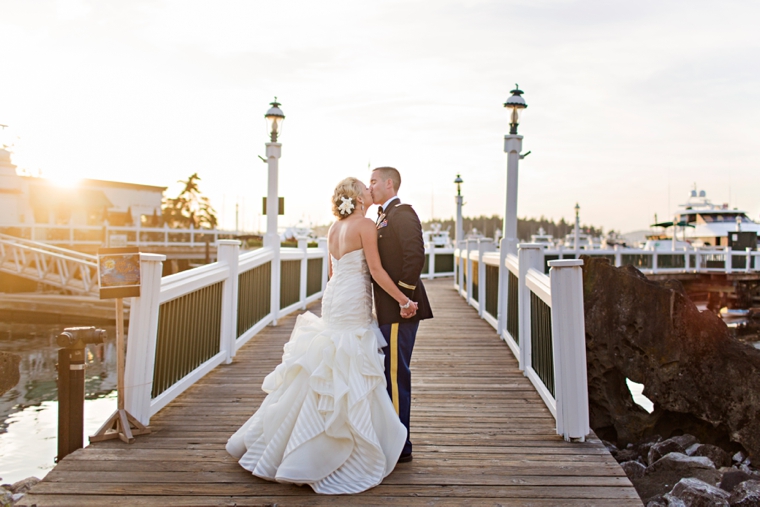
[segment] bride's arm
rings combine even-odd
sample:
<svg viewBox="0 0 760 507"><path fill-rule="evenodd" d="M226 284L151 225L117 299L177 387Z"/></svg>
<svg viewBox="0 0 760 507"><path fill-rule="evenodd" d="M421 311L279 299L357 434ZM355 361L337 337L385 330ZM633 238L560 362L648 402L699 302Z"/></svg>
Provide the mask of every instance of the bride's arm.
<svg viewBox="0 0 760 507"><path fill-rule="evenodd" d="M371 219L365 219L360 225L360 236L366 260L372 277L375 282L379 284L382 289L397 301L401 306L407 303L411 300L404 294L400 290L387 273L382 266L378 250L377 241L377 231L376 227ZM414 302L412 306L417 306Z"/></svg>

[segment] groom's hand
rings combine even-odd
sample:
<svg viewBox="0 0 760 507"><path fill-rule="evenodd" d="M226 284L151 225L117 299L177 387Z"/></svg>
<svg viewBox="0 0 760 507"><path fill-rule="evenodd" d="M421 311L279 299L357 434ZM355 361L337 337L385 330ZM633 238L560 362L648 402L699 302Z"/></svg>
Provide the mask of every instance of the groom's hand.
<svg viewBox="0 0 760 507"><path fill-rule="evenodd" d="M405 309L402 309L400 312L401 317L407 319L413 317L416 313L418 306L417 302L412 302L412 303L409 308Z"/></svg>

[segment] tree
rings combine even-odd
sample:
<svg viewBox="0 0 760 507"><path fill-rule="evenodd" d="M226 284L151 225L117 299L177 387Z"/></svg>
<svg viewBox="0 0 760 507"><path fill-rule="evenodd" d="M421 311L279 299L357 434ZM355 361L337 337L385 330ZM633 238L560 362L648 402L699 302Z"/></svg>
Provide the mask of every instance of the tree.
<svg viewBox="0 0 760 507"><path fill-rule="evenodd" d="M186 181L181 180L177 181L185 186L176 198L163 197L162 206L162 217L164 222L173 228L189 228L192 224L193 228L216 228L218 221L216 213L207 197L201 194L198 183L202 179L194 172Z"/></svg>

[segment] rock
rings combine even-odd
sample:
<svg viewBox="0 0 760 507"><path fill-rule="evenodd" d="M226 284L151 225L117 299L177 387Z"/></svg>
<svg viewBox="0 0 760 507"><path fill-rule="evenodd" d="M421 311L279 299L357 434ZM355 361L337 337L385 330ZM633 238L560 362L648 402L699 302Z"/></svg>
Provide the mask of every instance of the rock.
<svg viewBox="0 0 760 507"><path fill-rule="evenodd" d="M13 503L15 503L17 502L25 496L25 493L16 493L12 495L12 499Z"/></svg>
<svg viewBox="0 0 760 507"><path fill-rule="evenodd" d="M621 466L630 480L638 479L643 477L647 468L641 463L637 461L627 461L622 463L621 462Z"/></svg>
<svg viewBox="0 0 760 507"><path fill-rule="evenodd" d="M638 441L644 435L655 433L666 435L690 433L702 442L722 446L736 441L754 457L760 460L760 351L734 338L719 317L709 312L700 312L684 293L678 282L662 284L650 281L632 266L615 268L605 259L584 257L583 282L590 420L592 428L600 438L621 443ZM626 378L644 384L644 393L655 405L654 413L650 414L634 403L626 384Z"/></svg>
<svg viewBox="0 0 760 507"><path fill-rule="evenodd" d="M749 480L738 484L732 493L731 493L729 501L731 507L760 507L760 481L754 480Z"/></svg>
<svg viewBox="0 0 760 507"><path fill-rule="evenodd" d="M29 491L33 486L40 482L40 479L34 477L30 477L25 479L18 481L12 485L11 490L14 493L25 493Z"/></svg>
<svg viewBox="0 0 760 507"><path fill-rule="evenodd" d="M743 462L746 458L746 454L741 451L737 451L732 457L732 461L738 464Z"/></svg>
<svg viewBox="0 0 760 507"><path fill-rule="evenodd" d="M674 485L684 478L696 478L712 485L717 485L720 480L721 474L714 467L711 461L704 457L689 457L682 453L673 452L664 456L646 469L644 477L637 479L631 479L640 497L645 504L658 495L664 495L670 491Z"/></svg>
<svg viewBox="0 0 760 507"><path fill-rule="evenodd" d="M681 447L685 449L689 447L694 444L699 443L696 437L690 434L682 434L684 435L673 436L669 439L678 443Z"/></svg>
<svg viewBox="0 0 760 507"><path fill-rule="evenodd" d="M696 443L685 449L685 453L690 456L693 455L694 451L702 444Z"/></svg>
<svg viewBox="0 0 760 507"><path fill-rule="evenodd" d="M0 351L0 396L18 384L20 378L19 367L21 358L19 355L6 352Z"/></svg>
<svg viewBox="0 0 760 507"><path fill-rule="evenodd" d="M740 470L734 469L730 469L724 472L720 482L719 487L725 491L731 493L737 485L752 478L751 475L744 472Z"/></svg>
<svg viewBox="0 0 760 507"><path fill-rule="evenodd" d="M731 459L728 453L719 447L709 444L694 444L698 446L694 450L693 448L692 456L699 456L708 457L713 462L716 467L731 466Z"/></svg>
<svg viewBox="0 0 760 507"><path fill-rule="evenodd" d="M662 496L659 495L651 499L646 503L646 507L669 507L668 505L668 501Z"/></svg>
<svg viewBox="0 0 760 507"><path fill-rule="evenodd" d="M628 461L637 460L640 456L639 450L632 448L620 450L613 454L616 460L620 463Z"/></svg>
<svg viewBox="0 0 760 507"><path fill-rule="evenodd" d="M602 440L602 442L605 447L610 453L614 455L619 450L617 446L614 444L605 440Z"/></svg>
<svg viewBox="0 0 760 507"><path fill-rule="evenodd" d="M4 507L7 506L12 505L13 502L12 493L4 488L0 488L0 506Z"/></svg>
<svg viewBox="0 0 760 507"><path fill-rule="evenodd" d="M661 442L655 443L649 450L647 458L647 463L651 465L665 455L672 452L677 453L683 453L685 448L673 439L668 439Z"/></svg>
<svg viewBox="0 0 760 507"><path fill-rule="evenodd" d="M698 479L692 478L684 478L675 485L670 493L666 494L665 497L670 502L671 499L679 499L686 505L690 507L729 507L729 494L719 488Z"/></svg>

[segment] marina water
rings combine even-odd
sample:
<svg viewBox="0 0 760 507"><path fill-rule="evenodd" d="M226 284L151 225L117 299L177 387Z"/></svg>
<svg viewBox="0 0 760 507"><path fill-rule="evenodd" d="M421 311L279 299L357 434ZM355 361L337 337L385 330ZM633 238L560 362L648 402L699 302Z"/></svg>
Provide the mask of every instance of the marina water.
<svg viewBox="0 0 760 507"><path fill-rule="evenodd" d="M3 483L11 483L32 476L43 478L54 466L57 453L58 403L57 375L56 366L59 347L56 342L57 335L67 326L59 324L0 323L0 350L21 356L20 379L17 385L0 397L0 477ZM89 434L93 434L116 408L116 351L113 326L100 326L106 330L108 337L103 345L87 345L85 356L86 363L84 423L85 445Z"/></svg>

